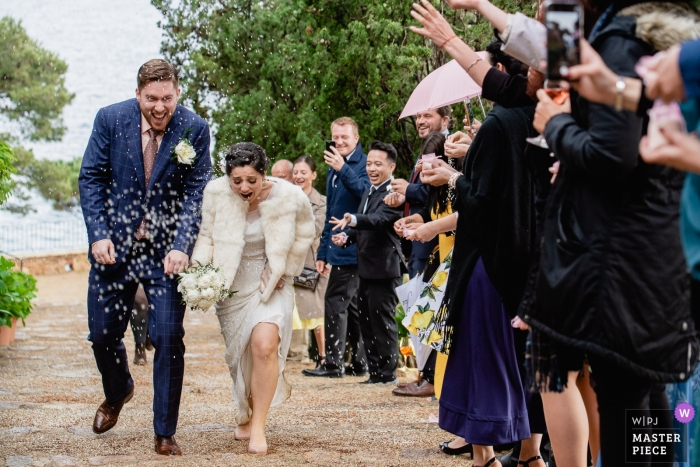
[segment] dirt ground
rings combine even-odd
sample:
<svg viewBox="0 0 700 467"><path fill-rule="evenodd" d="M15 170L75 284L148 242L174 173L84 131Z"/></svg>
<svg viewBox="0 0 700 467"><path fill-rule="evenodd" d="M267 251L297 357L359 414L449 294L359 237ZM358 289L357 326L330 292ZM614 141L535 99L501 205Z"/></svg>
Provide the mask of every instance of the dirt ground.
<svg viewBox="0 0 700 467"><path fill-rule="evenodd" d="M223 358L224 346L216 317L210 313L188 312L185 319L186 367L177 438L185 456L179 459L165 458L152 452L152 351L147 366L131 366L137 389L133 400L125 406L116 427L102 436L93 434L91 428L94 412L103 399L100 379L87 338L86 272L38 277L39 296L25 327L18 330L16 340L10 347L0 347L0 465L20 466L115 465L152 465L156 464L262 466L312 465L343 466L438 466L471 465L466 457L447 457L437 449L438 442L453 438L428 421L430 413L437 413L437 401L391 396L391 386L359 385L364 378L348 377L340 380L302 377L301 370L311 364L287 363L286 375L293 387L291 399L271 410L268 421L269 455L253 456L246 454L247 443L233 440L234 408L230 400L231 380ZM129 330L125 342L133 358L133 340Z"/></svg>

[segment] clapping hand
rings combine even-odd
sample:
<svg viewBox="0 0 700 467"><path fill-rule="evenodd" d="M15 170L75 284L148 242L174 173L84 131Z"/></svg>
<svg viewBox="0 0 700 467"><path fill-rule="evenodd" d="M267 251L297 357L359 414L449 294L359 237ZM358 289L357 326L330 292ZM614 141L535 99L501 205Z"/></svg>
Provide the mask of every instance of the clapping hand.
<svg viewBox="0 0 700 467"><path fill-rule="evenodd" d="M348 237L345 233L341 232L341 233L333 235L331 238L332 242L337 246L344 246L347 241Z"/></svg>
<svg viewBox="0 0 700 467"><path fill-rule="evenodd" d="M420 176L423 183L435 186L441 186L447 184L450 178L457 170L453 168L448 164L438 159L431 169L427 169L422 171Z"/></svg>
<svg viewBox="0 0 700 467"><path fill-rule="evenodd" d="M335 225L332 230L344 230L348 224L352 221L352 218L350 213L345 213L343 218L342 219L338 219L334 217L333 216L329 222L329 223Z"/></svg>

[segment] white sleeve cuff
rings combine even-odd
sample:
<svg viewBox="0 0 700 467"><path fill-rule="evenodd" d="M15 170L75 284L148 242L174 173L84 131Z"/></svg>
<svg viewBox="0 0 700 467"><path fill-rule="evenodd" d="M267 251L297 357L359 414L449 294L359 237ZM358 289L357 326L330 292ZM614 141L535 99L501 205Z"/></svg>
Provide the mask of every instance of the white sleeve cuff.
<svg viewBox="0 0 700 467"><path fill-rule="evenodd" d="M355 215L351 214L351 222L349 224L350 227L355 227L357 224L357 219Z"/></svg>

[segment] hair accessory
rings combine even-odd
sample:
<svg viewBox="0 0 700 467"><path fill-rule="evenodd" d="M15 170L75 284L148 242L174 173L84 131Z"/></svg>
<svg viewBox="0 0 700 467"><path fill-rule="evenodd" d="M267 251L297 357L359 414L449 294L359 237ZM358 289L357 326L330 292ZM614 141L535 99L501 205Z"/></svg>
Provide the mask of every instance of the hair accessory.
<svg viewBox="0 0 700 467"><path fill-rule="evenodd" d="M448 42L457 37L457 35L454 35L444 41L439 47L439 48L443 48Z"/></svg>

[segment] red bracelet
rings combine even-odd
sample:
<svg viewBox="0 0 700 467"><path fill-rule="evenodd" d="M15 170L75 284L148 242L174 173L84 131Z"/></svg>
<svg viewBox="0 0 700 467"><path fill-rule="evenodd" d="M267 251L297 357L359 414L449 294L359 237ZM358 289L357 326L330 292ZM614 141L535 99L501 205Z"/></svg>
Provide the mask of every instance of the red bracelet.
<svg viewBox="0 0 700 467"><path fill-rule="evenodd" d="M439 48L443 48L449 41L457 37L457 35L453 35L453 36L444 41L439 47Z"/></svg>

